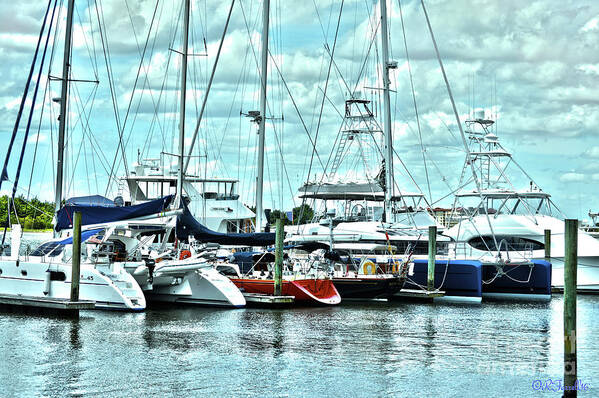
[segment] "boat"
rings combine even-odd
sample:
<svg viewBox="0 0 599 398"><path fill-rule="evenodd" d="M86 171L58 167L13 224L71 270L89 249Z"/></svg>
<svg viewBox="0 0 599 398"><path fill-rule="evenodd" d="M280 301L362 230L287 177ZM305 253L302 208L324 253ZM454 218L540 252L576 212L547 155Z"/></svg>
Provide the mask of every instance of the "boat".
<svg viewBox="0 0 599 398"><path fill-rule="evenodd" d="M453 218L458 222L443 233L455 242L450 248L450 255L460 258L479 259L484 263L510 263L527 262L541 267L550 273L551 286L559 290L564 288L565 226L562 213L551 200L551 195L540 188L520 166L509 151L502 146L496 133L492 128L494 121L485 115L484 111L478 111L474 118L466 121L467 133L471 143L468 153L481 186L471 189L466 187L456 193ZM578 231L578 265L577 290L588 293L599 292L599 242L586 232ZM511 165L516 166L527 181L525 189L517 189L509 177L511 173L507 168ZM542 262L546 260L545 245L545 230L551 230L550 253L550 269ZM535 285L535 280L527 277L521 281ZM547 278L542 273L537 276L543 281ZM529 277L534 278L535 273L531 273Z"/></svg>
<svg viewBox="0 0 599 398"><path fill-rule="evenodd" d="M148 301L226 307L243 307L246 303L244 297L231 281L215 270L213 258L201 252L196 253L187 238L189 234L178 224L183 220L191 219L197 228L203 228L190 213L190 206L195 206L197 216L224 232L238 231L243 228L241 221L248 219L254 214L239 202L239 196L233 192L236 180L220 179L201 179L188 174L184 165L185 145L185 119L187 85L188 37L190 24L191 0L183 0L182 50L177 52L181 57L181 77L179 95L180 104L179 117L177 164L173 172L168 172L155 160L143 162L139 159L133 170L122 180L129 188L129 202L120 197L125 210L170 198L169 214L155 214L153 218L135 218L110 224L111 232L99 245L105 247L114 248L120 255L112 260L120 262L142 287ZM159 253L152 252L153 239L159 239ZM208 214L197 207L209 206Z"/></svg>
<svg viewBox="0 0 599 398"><path fill-rule="evenodd" d="M151 283L152 288L145 291L148 301L220 307L240 308L246 306L246 300L238 288L232 283L230 279L218 272L212 263L200 258L189 258L181 260L165 260L156 265L152 272Z"/></svg>
<svg viewBox="0 0 599 398"><path fill-rule="evenodd" d="M251 220L255 215L241 200L237 190L238 180L225 178L207 178L186 174L184 180L182 189L185 196L190 201L188 205L193 215L198 219L208 228L214 231L227 233L250 232L253 228ZM164 165L164 155L157 159L138 159L129 174L121 179L128 188L119 194L126 198L125 204L137 204L175 193L177 178L176 170L168 171Z"/></svg>
<svg viewBox="0 0 599 398"><path fill-rule="evenodd" d="M293 296L296 303L302 304L335 305L341 303L341 297L331 279L316 279L282 280L281 295L286 296ZM270 295L274 295L274 279L246 278L231 278L232 282L241 290L248 293L252 293Z"/></svg>
<svg viewBox="0 0 599 398"><path fill-rule="evenodd" d="M345 101L342 124L322 176L307 181L299 189L299 196L303 201L312 200L316 211L312 222L286 227L287 243L317 242L326 243L330 240L332 245L361 243L376 245L383 248L381 254L411 256L415 258L426 258L428 254L428 227L435 226L440 232L443 228L430 213L431 205L405 166L405 171L415 188L407 189L397 182L394 165L398 156L394 149L390 93L390 71L397 68L397 62L389 59L388 13L386 2L380 0L377 12L373 13L370 23L373 43L380 34L381 54L371 69L377 73L374 80L382 83L382 87L368 87L364 83L364 90L372 89L384 99L381 108L382 124L376 119L377 104L372 104L365 94L355 89ZM438 255L446 255L450 238L440 234L436 236ZM385 249L389 246L395 247L396 253L390 253ZM366 78L360 71L358 86Z"/></svg>
<svg viewBox="0 0 599 398"><path fill-rule="evenodd" d="M236 286L245 293L270 295L274 295L275 281L273 277L274 271L274 254L270 252L236 252L231 255L234 259L232 264L218 266L217 269L227 275ZM305 305L338 305L342 299L331 278L324 274L316 272L309 276L305 271L295 268L284 267L281 286L281 296L294 296L296 304Z"/></svg>
<svg viewBox="0 0 599 398"><path fill-rule="evenodd" d="M11 253L8 257L4 255L0 256L0 294L47 298L70 299L72 275L71 259L73 238L57 238L43 243L30 253L23 255L18 253L20 245L20 227L14 224L12 232ZM120 265L113 263L100 264L82 261L80 265L80 282L79 299L93 301L96 309L143 311L146 307L146 300L137 282ZM82 233L82 244L101 231L93 230Z"/></svg>
<svg viewBox="0 0 599 398"><path fill-rule="evenodd" d="M305 183L299 190L299 197L304 200L318 201L323 211L316 213L313 221L305 224L286 226L286 241L290 244L309 242L328 243L332 238L333 244L352 244L359 243L376 245L380 248L378 254L389 254L387 247L392 245L398 253L406 254L410 253L416 258L426 258L428 251L428 226L434 226L443 229L428 212L424 195L420 192L411 192L402 189L400 194L388 195L383 177L386 173L386 161L374 157L364 164L366 180L358 180L347 182L349 176L342 181L335 179L335 175L340 168L341 159L347 158L350 144L358 148L378 146L375 136L383 133L370 108L370 100L354 99L346 100L342 134L327 181ZM438 255L446 254L450 238L438 234L437 239ZM367 169L373 164L378 164L379 168L373 172Z"/></svg>
<svg viewBox="0 0 599 398"><path fill-rule="evenodd" d="M599 213L593 213L590 209L588 214L592 221L585 220L581 223L580 230L588 234L594 238L599 240L599 226L597 218L599 217Z"/></svg>
<svg viewBox="0 0 599 398"><path fill-rule="evenodd" d="M300 262L293 268L300 268L305 272L309 272L312 267L322 271L330 277L343 300L361 300L390 299L403 288L410 266L410 258L389 255L389 250L394 251L395 247L364 243L334 243L331 251L331 246L323 243L312 242L301 244L297 244L289 249L289 258L291 262Z"/></svg>
<svg viewBox="0 0 599 398"><path fill-rule="evenodd" d="M87 242L88 261L96 265L105 264L122 269L144 293L148 302L164 302L237 308L245 306L245 300L239 290L224 276L218 273L214 267L215 256L205 252L196 253L191 247L187 248L181 241L177 248L166 248L179 217L183 213L191 217L188 209L183 210L171 206L174 197L168 196L152 201L130 206L119 206L104 199L102 206L85 204L80 199L75 203L71 202L62 208L58 215L58 227L68 227L73 214L76 210L82 214L82 224L85 228L84 235L96 230L97 238ZM157 252L152 246L157 237L162 240Z"/></svg>

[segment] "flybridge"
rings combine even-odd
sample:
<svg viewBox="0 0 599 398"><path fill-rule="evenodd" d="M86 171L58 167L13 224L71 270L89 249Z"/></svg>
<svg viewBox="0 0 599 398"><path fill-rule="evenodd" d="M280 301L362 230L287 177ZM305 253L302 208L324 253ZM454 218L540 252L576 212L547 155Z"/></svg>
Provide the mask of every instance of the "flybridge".
<svg viewBox="0 0 599 398"><path fill-rule="evenodd" d="M300 193L299 198L308 198L324 200L364 200L381 202L385 200L385 194L380 184L367 182L363 183L351 183L342 183L306 184L299 189ZM392 196L392 201L400 201L405 198L421 198L424 196L420 193L408 192Z"/></svg>

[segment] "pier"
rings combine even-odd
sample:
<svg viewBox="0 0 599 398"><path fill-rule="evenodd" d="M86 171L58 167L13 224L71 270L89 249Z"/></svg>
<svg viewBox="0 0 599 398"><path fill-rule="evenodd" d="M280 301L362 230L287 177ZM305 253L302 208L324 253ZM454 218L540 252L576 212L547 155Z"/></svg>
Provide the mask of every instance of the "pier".
<svg viewBox="0 0 599 398"><path fill-rule="evenodd" d="M255 293L242 293L245 299L248 306L271 307L283 306L292 305L295 303L295 296L270 295Z"/></svg>
<svg viewBox="0 0 599 398"><path fill-rule="evenodd" d="M82 300L73 301L65 298L41 297L28 296L18 295L0 294L0 305L11 307L18 307L31 310L32 309L38 309L50 312L68 314L78 314L78 310L89 310L95 308L95 302L92 301Z"/></svg>

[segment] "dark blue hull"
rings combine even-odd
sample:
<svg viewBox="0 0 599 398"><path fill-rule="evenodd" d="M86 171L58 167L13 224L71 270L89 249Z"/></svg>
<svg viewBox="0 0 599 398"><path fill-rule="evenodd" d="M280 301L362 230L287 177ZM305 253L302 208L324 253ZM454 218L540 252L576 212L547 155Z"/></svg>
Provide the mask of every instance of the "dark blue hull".
<svg viewBox="0 0 599 398"><path fill-rule="evenodd" d="M502 272L498 272L497 267L493 264L485 264L475 260L437 260L435 267L435 288L445 292L445 299L452 301L480 301L481 297L490 298L505 299L512 298L517 299L546 300L551 298L551 263L541 260L531 260L532 266L527 264L513 265L503 265ZM421 289L418 285L427 286L428 260L420 260L414 260L414 275L409 277L405 284L405 289Z"/></svg>
<svg viewBox="0 0 599 398"><path fill-rule="evenodd" d="M551 263L541 260L531 260L531 264L507 265L503 265L502 271L499 272L496 266L492 264L483 264L483 296L487 298L508 299L506 298L525 299L535 299L546 300L551 298L551 276L552 270Z"/></svg>

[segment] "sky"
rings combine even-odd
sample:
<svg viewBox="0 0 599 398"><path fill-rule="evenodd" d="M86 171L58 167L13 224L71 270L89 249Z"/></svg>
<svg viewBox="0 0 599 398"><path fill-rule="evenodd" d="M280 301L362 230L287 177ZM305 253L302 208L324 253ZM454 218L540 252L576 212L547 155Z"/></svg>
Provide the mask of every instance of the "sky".
<svg viewBox="0 0 599 398"><path fill-rule="evenodd" d="M588 210L599 211L599 4L595 0L557 1L428 0L425 3L462 124L476 107L496 120L495 131L503 145L540 188L552 195L552 200L567 217L588 219ZM75 14L71 79L97 81L71 83L65 196L101 194L112 198L119 193L119 180L138 158L161 158L161 152L176 152L179 122L181 0L78 0ZM380 122L380 76L375 72L381 44L376 27L378 4L369 0L293 2L271 1L264 207L289 209L298 204L297 190L307 180L318 180L342 125L343 103L355 86L363 97L370 99ZM419 0L388 1L390 56L399 66L390 75L394 147L406 169L396 159L396 181L404 190L425 192L437 206L451 206L451 192L457 188L466 155ZM261 43L261 1L236 1L199 132L192 171L209 177L239 178L238 190L244 202L253 206L256 165L257 128L244 114L259 109L259 57ZM0 0L0 155L6 154L48 3ZM60 82L47 76L61 77L65 8L57 7L58 35L51 34L17 192L52 201L58 105L50 100L60 96ZM190 144L231 3L226 1L192 1L185 142ZM11 190L38 72L37 66L8 168L10 181L2 183L2 194ZM524 188L529 185L529 178L514 172L513 187ZM360 178L360 170L344 170L344 180ZM162 154L165 165L175 164L174 156ZM118 141L123 136L124 156Z"/></svg>

